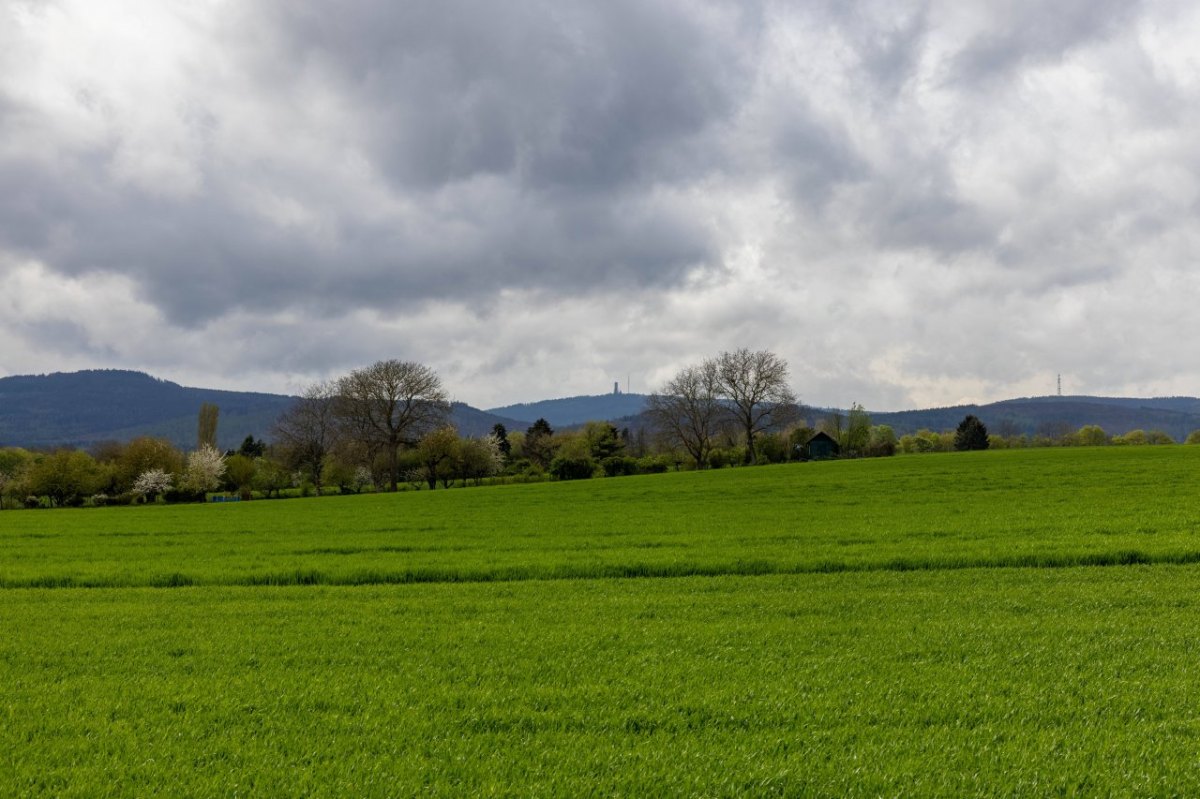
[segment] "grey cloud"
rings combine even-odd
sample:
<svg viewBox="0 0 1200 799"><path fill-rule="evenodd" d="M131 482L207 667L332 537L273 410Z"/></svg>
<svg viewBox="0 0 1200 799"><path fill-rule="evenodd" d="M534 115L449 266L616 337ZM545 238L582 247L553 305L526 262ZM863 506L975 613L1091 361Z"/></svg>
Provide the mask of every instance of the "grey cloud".
<svg viewBox="0 0 1200 799"><path fill-rule="evenodd" d="M330 9L317 3L268 4L241 10L231 21L226 50L236 56L261 103L305 104L310 87L301 75L333 87L351 112L347 118L329 120L330 130L276 131L284 140L296 134L358 142L394 198L419 209L418 214L379 214L344 204L327 210L333 245L303 228L281 227L246 210L244 185L254 185L320 208L325 201L321 175L336 177L337 163L305 163L306 177L290 173L268 153L231 172L229 153L212 152L224 124L215 107L180 107L197 147L201 188L185 198L156 196L112 177L117 141L63 157L53 166L0 162L0 172L15 191L0 201L0 246L44 260L54 269L72 274L98 269L133 275L144 292L176 323L195 326L235 308L277 309L298 306L333 315L357 307L399 307L439 298L485 298L504 287L534 286L567 293L619 282L640 286L671 284L688 271L719 258L711 233L686 203L653 197L656 184L683 188L703 179L725 160L719 149L696 144L734 111L750 69L755 20L734 32L699 23L687 4L522 3L500 6L460 3L395 4L363 1Z"/></svg>
<svg viewBox="0 0 1200 799"><path fill-rule="evenodd" d="M1131 19L1137 16L1142 4L1136 0L1062 0L1050 4L1036 0L1020 0L1004 4L1003 11L990 6L987 28L964 42L952 65L953 79L969 83L1005 78L1022 65L1058 59L1076 47L1109 37L1125 29Z"/></svg>
<svg viewBox="0 0 1200 799"><path fill-rule="evenodd" d="M698 21L697 7L685 2L533 2L498 5L457 2L398 4L361 0L348 6L331 24L321 6L288 3L269 9L262 24L283 29L280 45L284 58L311 61L370 112L375 153L398 186L428 187L481 174L509 174L531 189L563 187L572 193L670 177L670 157L684 141L729 116L746 86L756 43L753 11L742 12L740 30L714 30Z"/></svg>

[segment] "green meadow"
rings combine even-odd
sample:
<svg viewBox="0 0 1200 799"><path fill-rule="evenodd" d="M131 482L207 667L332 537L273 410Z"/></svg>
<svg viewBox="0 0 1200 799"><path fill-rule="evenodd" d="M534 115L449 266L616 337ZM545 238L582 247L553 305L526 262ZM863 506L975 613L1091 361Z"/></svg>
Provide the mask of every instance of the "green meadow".
<svg viewBox="0 0 1200 799"><path fill-rule="evenodd" d="M983 452L805 464L563 483L216 505L0 512L0 796L461 796L1194 795L1200 785L1200 446Z"/></svg>

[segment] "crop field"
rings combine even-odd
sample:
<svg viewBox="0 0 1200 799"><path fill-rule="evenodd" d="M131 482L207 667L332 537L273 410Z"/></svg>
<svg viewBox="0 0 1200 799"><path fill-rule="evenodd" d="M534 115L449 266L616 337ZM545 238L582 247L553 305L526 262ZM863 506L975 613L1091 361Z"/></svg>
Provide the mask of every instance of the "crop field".
<svg viewBox="0 0 1200 799"><path fill-rule="evenodd" d="M0 512L0 796L803 795L1196 795L1200 786L1200 446L963 453L477 489L202 506Z"/></svg>

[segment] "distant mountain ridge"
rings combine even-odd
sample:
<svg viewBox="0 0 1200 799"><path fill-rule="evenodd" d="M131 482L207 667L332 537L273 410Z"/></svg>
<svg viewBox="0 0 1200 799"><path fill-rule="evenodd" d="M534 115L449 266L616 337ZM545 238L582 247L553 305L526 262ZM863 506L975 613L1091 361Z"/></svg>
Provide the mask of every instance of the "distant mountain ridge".
<svg viewBox="0 0 1200 799"><path fill-rule="evenodd" d="M106 440L124 441L142 435L162 437L185 449L195 446L199 405L210 402L219 406L218 445L224 449L236 448L248 435L266 439L279 415L295 401L294 397L276 394L193 388L130 370L85 370L80 372L0 377L0 446L48 447L57 446L84 446ZM496 416L458 402L452 404L451 420L464 435L484 435L498 422L516 428L520 421Z"/></svg>
<svg viewBox="0 0 1200 799"><path fill-rule="evenodd" d="M1098 425L1111 435L1123 434L1135 429L1161 430L1181 442L1191 431L1200 429L1200 399L1193 397L1131 398L1077 396L1045 396L1013 399L984 404L975 404L907 411L870 413L873 424L889 424L899 436L924 428L940 431L955 428L967 413L977 416L993 434L1058 435L1066 431L1074 431L1085 425Z"/></svg>
<svg viewBox="0 0 1200 799"><path fill-rule="evenodd" d="M1200 397L1138 398L1075 396L1045 396L1009 399L992 403L897 411L869 411L872 423L890 425L899 436L925 428L940 431L954 429L967 414L975 414L994 433L1009 435L1048 435L1054 437L1087 425L1100 425L1109 435L1123 434L1135 429L1162 430L1181 442L1192 430L1200 429ZM538 418L544 418L555 428L571 427L592 420L623 421L630 429L649 426L645 413L647 394L606 394L572 397L511 405L489 409L489 413L499 413L530 424ZM801 413L813 424L835 409L806 408Z"/></svg>
<svg viewBox="0 0 1200 799"><path fill-rule="evenodd" d="M0 446L84 446L104 440L127 440L140 435L161 436L186 449L195 445L197 413L202 402L219 406L218 444L223 448L235 448L248 434L267 439L274 421L296 398L277 394L192 388L129 370L88 370L77 372L0 378ZM1072 396L1014 398L992 403L889 412L870 412L872 423L890 425L899 436L925 428L941 431L955 428L967 413L978 416L993 433L1056 436L1089 424L1099 425L1111 436L1135 429L1162 430L1180 442L1200 426L1200 397L1139 398ZM463 435L486 435L499 422L512 431L523 430L542 417L557 429L568 428L592 420L608 420L634 429L649 426L644 410L648 394L605 394L554 399L481 410L457 401L452 404L451 421ZM804 408L804 414L813 425L831 410Z"/></svg>
<svg viewBox="0 0 1200 799"><path fill-rule="evenodd" d="M648 395L628 393L613 393L601 395L585 395L523 403L487 409L487 412L512 418L529 425L542 417L554 427L567 427L595 420L614 420L635 416L645 411Z"/></svg>

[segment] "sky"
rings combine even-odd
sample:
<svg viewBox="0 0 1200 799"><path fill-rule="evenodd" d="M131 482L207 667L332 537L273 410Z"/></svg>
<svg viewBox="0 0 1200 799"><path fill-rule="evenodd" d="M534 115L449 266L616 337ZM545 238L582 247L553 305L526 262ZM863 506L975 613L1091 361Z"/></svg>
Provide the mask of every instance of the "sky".
<svg viewBox="0 0 1200 799"><path fill-rule="evenodd" d="M890 410L1054 393L1059 373L1066 394L1200 395L1200 313L1200 8L1195 3L1124 0L861 2L647 0L468 2L456 0L0 0L0 375L130 367L187 385L290 393L384 358L418 361L437 369L451 397L479 407L623 389L647 393L696 361L739 347L771 350L789 362L792 388L805 404Z"/></svg>

